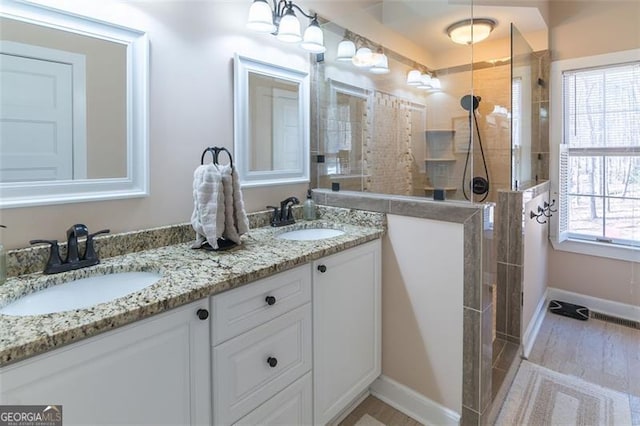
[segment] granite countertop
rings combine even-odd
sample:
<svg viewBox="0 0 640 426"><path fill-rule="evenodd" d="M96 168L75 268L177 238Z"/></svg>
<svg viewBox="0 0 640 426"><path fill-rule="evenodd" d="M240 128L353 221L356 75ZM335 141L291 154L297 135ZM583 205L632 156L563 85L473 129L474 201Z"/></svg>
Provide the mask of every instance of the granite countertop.
<svg viewBox="0 0 640 426"><path fill-rule="evenodd" d="M302 222L279 228L265 227L253 229L242 237L242 246L226 252L215 252L191 249L189 243L176 244L104 259L100 265L54 275L31 274L10 278L0 289L0 308L26 294L69 280L112 272L131 271L150 271L161 272L163 276L157 283L136 293L85 309L24 317L0 315L0 367L150 316L236 287L381 237L385 226L375 225L362 226L324 219L308 222ZM346 234L328 239L312 241L291 241L274 238L277 234L306 227L323 227L343 230Z"/></svg>

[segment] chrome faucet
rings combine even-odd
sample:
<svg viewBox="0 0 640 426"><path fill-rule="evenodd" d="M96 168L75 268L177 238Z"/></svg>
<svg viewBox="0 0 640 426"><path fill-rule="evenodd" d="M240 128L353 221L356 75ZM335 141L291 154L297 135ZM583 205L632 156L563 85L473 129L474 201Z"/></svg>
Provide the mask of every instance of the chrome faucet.
<svg viewBox="0 0 640 426"><path fill-rule="evenodd" d="M267 208L273 209L273 213L271 221L271 226L276 227L287 225L295 223L292 210L293 205L297 205L300 203L297 197L290 197L280 202L280 207L271 206L267 206Z"/></svg>
<svg viewBox="0 0 640 426"><path fill-rule="evenodd" d="M94 237L98 235L110 232L108 229L89 234L88 229L84 224L76 224L67 229L67 253L66 258L63 262L59 252L58 240L31 240L29 244L38 244L45 243L50 245L50 252L43 274L51 274L73 270L95 265L100 262L95 251L94 244ZM80 256L78 245L78 238L86 237L84 253Z"/></svg>

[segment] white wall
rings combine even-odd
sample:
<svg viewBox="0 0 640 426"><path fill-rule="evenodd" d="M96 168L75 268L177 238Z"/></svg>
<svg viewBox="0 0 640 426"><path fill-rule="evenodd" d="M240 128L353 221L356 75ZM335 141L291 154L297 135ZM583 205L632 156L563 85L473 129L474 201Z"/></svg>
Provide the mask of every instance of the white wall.
<svg viewBox="0 0 640 426"><path fill-rule="evenodd" d="M125 2L114 0L95 1L71 0L41 0L41 3L96 18L147 31L151 43L150 90L150 155L151 195L147 198L1 210L0 222L8 227L3 233L3 242L6 248L26 247L30 238L63 239L67 228L74 223L85 223L91 231L110 227L112 233L185 222L190 219L192 208L192 174L205 147L216 145L233 149L233 77L232 59L235 52L261 59L307 69L309 55L297 47L278 42L273 36L251 33L244 28L250 1L189 1ZM291 195L303 198L307 188L305 184L245 190L245 200L248 211L260 210Z"/></svg>
<svg viewBox="0 0 640 426"><path fill-rule="evenodd" d="M433 401L460 414L462 406L463 305L463 225L402 216L388 215L388 232L382 243L382 346L382 369L384 375L410 388Z"/></svg>

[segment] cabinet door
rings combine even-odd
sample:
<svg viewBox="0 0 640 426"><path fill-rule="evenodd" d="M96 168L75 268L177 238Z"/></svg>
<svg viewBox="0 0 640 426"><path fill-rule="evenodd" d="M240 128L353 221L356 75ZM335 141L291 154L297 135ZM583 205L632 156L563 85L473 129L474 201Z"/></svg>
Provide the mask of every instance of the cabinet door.
<svg viewBox="0 0 640 426"><path fill-rule="evenodd" d="M105 424L170 425L211 424L209 320L200 320L197 315L198 309L208 309L208 298L74 344L0 369L0 404L62 405L64 424L100 425Z"/></svg>
<svg viewBox="0 0 640 426"><path fill-rule="evenodd" d="M314 262L313 291L314 404L314 424L325 424L338 414L345 408L380 375L381 365L381 311L380 258L380 240L372 242Z"/></svg>

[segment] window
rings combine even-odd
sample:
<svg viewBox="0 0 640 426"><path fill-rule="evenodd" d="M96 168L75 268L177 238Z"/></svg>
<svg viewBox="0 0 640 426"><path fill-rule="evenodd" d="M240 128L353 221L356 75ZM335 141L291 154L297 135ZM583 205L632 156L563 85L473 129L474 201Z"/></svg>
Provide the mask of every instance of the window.
<svg viewBox="0 0 640 426"><path fill-rule="evenodd" d="M562 71L562 145L560 151L560 214L559 235L564 238L610 243L623 246L640 246L640 61Z"/></svg>

